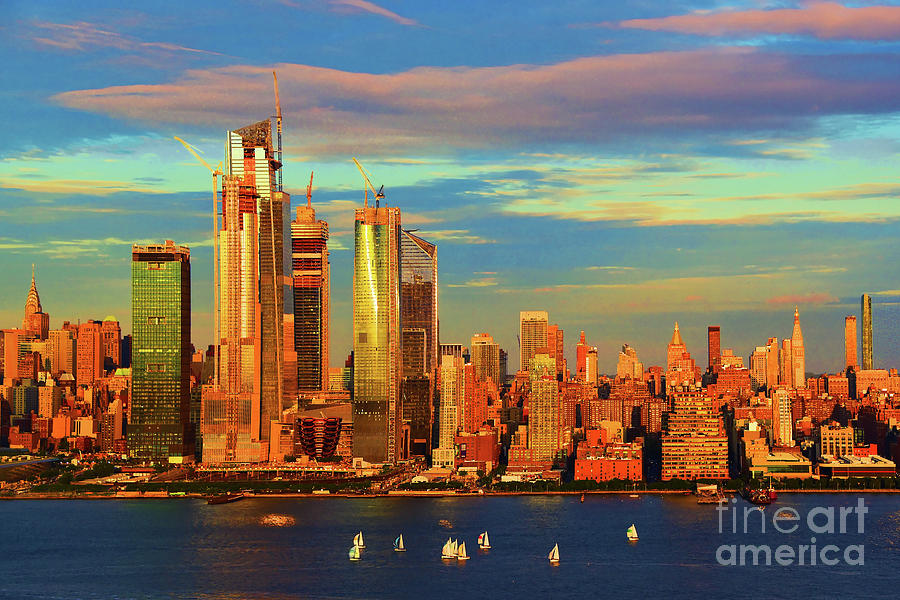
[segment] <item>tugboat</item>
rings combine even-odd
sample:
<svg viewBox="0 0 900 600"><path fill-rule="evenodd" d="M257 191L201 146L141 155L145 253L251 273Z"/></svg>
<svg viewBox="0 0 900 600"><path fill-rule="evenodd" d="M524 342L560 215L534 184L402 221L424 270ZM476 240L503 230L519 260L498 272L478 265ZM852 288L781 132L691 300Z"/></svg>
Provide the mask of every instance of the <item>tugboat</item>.
<svg viewBox="0 0 900 600"><path fill-rule="evenodd" d="M744 487L742 491L743 497L749 502L756 505L768 505L774 500L771 496L773 493L777 499L777 496L772 489L752 489L748 487Z"/></svg>
<svg viewBox="0 0 900 600"><path fill-rule="evenodd" d="M212 505L229 503L234 502L241 500L245 497L243 493L237 493L233 494L229 494L217 495L207 497L207 501L208 505Z"/></svg>

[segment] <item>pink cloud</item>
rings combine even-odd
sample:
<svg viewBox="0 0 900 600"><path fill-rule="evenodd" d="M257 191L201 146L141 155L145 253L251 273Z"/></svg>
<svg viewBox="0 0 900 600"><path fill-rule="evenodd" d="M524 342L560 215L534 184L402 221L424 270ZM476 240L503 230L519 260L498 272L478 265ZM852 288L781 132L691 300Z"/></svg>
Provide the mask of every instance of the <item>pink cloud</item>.
<svg viewBox="0 0 900 600"><path fill-rule="evenodd" d="M811 293L804 295L787 295L768 298L767 303L773 305L788 305L811 304L825 304L839 301L836 297L827 293Z"/></svg>
<svg viewBox="0 0 900 600"><path fill-rule="evenodd" d="M768 10L735 10L718 12L700 11L689 14L658 18L626 20L615 24L620 27L660 31L669 31L707 36L775 34L811 36L821 39L893 40L900 39L900 6L883 6L850 7L834 2L812 2L800 8L784 8Z"/></svg>
<svg viewBox="0 0 900 600"><path fill-rule="evenodd" d="M831 56L795 57L741 48L713 48L693 51L594 56L547 65L515 65L496 67L423 67L397 73L367 74L296 64L276 64L287 128L304 131L301 152L319 155L400 153L409 149L514 146L530 143L592 143L625 135L679 131L704 132L799 127L810 118L822 115L884 113L900 109L900 81L880 62L882 75L865 61L883 61L877 57L856 56L844 61ZM65 106L122 118L161 123L231 127L272 113L271 67L238 65L206 70L188 70L173 83L121 86L65 92L53 98Z"/></svg>
<svg viewBox="0 0 900 600"><path fill-rule="evenodd" d="M402 16L380 6L366 0L331 0L330 4L336 7L345 7L358 10L385 17L400 24L410 26L419 25L416 21Z"/></svg>

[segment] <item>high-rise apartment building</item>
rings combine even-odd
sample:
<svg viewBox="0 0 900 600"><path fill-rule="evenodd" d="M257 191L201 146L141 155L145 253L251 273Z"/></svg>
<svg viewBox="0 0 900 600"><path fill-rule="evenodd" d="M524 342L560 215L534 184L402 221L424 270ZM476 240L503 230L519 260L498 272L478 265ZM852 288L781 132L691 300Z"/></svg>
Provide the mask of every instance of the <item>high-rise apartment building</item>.
<svg viewBox="0 0 900 600"><path fill-rule="evenodd" d="M618 357L616 376L621 379L635 379L640 380L643 376L643 363L639 361L635 349L624 343Z"/></svg>
<svg viewBox="0 0 900 600"><path fill-rule="evenodd" d="M74 375L75 371L76 345L76 337L74 331L67 329L49 330L49 356L51 363L51 371L55 376L63 372Z"/></svg>
<svg viewBox="0 0 900 600"><path fill-rule="evenodd" d="M91 385L96 379L103 377L104 354L101 335L101 322L90 320L78 326L77 341L76 372L76 383L80 386Z"/></svg>
<svg viewBox="0 0 900 600"><path fill-rule="evenodd" d="M792 402L788 390L778 389L772 396L772 406L774 437L775 445L786 447L794 447L793 434Z"/></svg>
<svg viewBox="0 0 900 600"><path fill-rule="evenodd" d="M862 339L862 346L861 369L866 370L874 369L874 348L873 327L872 308L871 297L867 294L862 294L861 299Z"/></svg>
<svg viewBox="0 0 900 600"><path fill-rule="evenodd" d="M112 316L107 316L101 323L101 342L103 346L104 358L104 369L111 370L121 366L121 329L118 320Z"/></svg>
<svg viewBox="0 0 900 600"><path fill-rule="evenodd" d="M491 379L498 387L501 385L500 376L500 352L499 345L495 343L491 335L487 333L475 334L471 339L471 354L475 380L479 382Z"/></svg>
<svg viewBox="0 0 900 600"><path fill-rule="evenodd" d="M596 386L598 382L599 373L598 372L598 352L597 347L592 346L587 349L585 371L585 381L591 385Z"/></svg>
<svg viewBox="0 0 900 600"><path fill-rule="evenodd" d="M857 320L855 316L851 315L845 317L844 344L845 342L845 367L849 368L858 366L857 349Z"/></svg>
<svg viewBox="0 0 900 600"><path fill-rule="evenodd" d="M539 352L532 357L529 367L530 391L528 433L528 447L532 452L532 459L539 461L551 461L556 458L561 446L559 386L556 377L556 362L548 353Z"/></svg>
<svg viewBox="0 0 900 600"><path fill-rule="evenodd" d="M150 461L168 460L173 463L191 461L194 453L193 432L190 421L191 301L190 250L167 240L164 245L132 246L132 388L130 404L131 413L127 437L129 453L132 457Z"/></svg>
<svg viewBox="0 0 900 600"><path fill-rule="evenodd" d="M539 349L547 348L548 316L547 311L520 311L520 326L519 335L520 357L520 371L529 371L531 360Z"/></svg>
<svg viewBox="0 0 900 600"><path fill-rule="evenodd" d="M715 372L721 365L721 330L720 326L708 326L708 370L711 372Z"/></svg>
<svg viewBox="0 0 900 600"><path fill-rule="evenodd" d="M355 243L353 289L353 334L354 368L353 420L354 426L353 453L371 462L390 462L396 460L402 358L400 312L400 257L401 215L398 207L365 207L355 211Z"/></svg>
<svg viewBox="0 0 900 600"><path fill-rule="evenodd" d="M461 356L454 354L442 354L441 358L440 379L440 411L438 425L438 446L433 453L433 465L443 467L453 467L455 460L455 436L460 424L460 412L464 405L465 391L464 364Z"/></svg>
<svg viewBox="0 0 900 600"><path fill-rule="evenodd" d="M328 240L329 234L328 224L323 220L316 220L315 210L311 204L311 197L308 193L307 204L296 208L296 218L291 224L292 275L293 279L293 343L297 356L297 385L299 391L327 390L329 336L329 302L330 288Z"/></svg>
<svg viewBox="0 0 900 600"><path fill-rule="evenodd" d="M580 333L579 341L576 345L576 381L585 381L586 362L588 346L585 340L585 334L583 330Z"/></svg>

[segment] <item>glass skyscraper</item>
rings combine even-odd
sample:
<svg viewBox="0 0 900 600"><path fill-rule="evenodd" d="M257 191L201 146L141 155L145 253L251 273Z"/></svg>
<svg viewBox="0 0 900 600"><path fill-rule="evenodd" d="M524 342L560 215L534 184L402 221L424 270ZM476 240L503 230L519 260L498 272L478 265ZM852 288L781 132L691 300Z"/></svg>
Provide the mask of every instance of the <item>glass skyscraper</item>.
<svg viewBox="0 0 900 600"><path fill-rule="evenodd" d="M135 458L156 461L182 462L193 457L193 430L189 421L191 341L191 289L189 249L167 241L164 245L132 246L132 382L131 415L127 436L128 453Z"/></svg>
<svg viewBox="0 0 900 600"><path fill-rule="evenodd" d="M371 462L393 462L397 456L397 446L401 357L400 304L400 209L395 207L367 207L355 211L355 243L353 293L353 347L354 351L353 438L353 454Z"/></svg>

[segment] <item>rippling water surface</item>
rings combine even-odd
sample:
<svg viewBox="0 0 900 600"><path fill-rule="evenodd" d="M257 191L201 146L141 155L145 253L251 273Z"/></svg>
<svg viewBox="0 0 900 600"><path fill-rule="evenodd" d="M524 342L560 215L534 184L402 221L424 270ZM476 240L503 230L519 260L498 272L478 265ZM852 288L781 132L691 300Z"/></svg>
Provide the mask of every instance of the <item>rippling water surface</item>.
<svg viewBox="0 0 900 600"><path fill-rule="evenodd" d="M900 495L866 496L865 533L858 534L855 514L848 517L848 533L812 534L805 523L808 512L818 506L827 507L856 506L857 495L786 495L763 512L768 521L765 535L759 532L759 515L749 512L750 534L742 533L744 501L737 502L739 534L731 533L731 512L723 514L724 533L719 533L719 515L715 506L697 505L691 497L588 496L583 504L577 496L539 496L444 498L351 498L251 499L215 507L194 499L146 500L0 501L0 598L191 598L214 599L263 598L398 598L645 597L694 598L699 596L740 598L855 597L886 597L900 588ZM715 555L721 544L807 545L814 535L818 549L830 543L842 549L849 545L864 545L864 565L719 566ZM772 529L771 516L785 507L793 506L803 518L795 534L779 534ZM465 541L472 560L452 563L440 560L440 548L449 536ZM349 562L347 553L354 534L363 529L367 548L359 562ZM487 528L493 548L485 553L477 549L476 535ZM562 561L551 567L546 554L558 542ZM628 544L624 531L635 522L641 541ZM408 552L392 552L392 540L402 532Z"/></svg>

